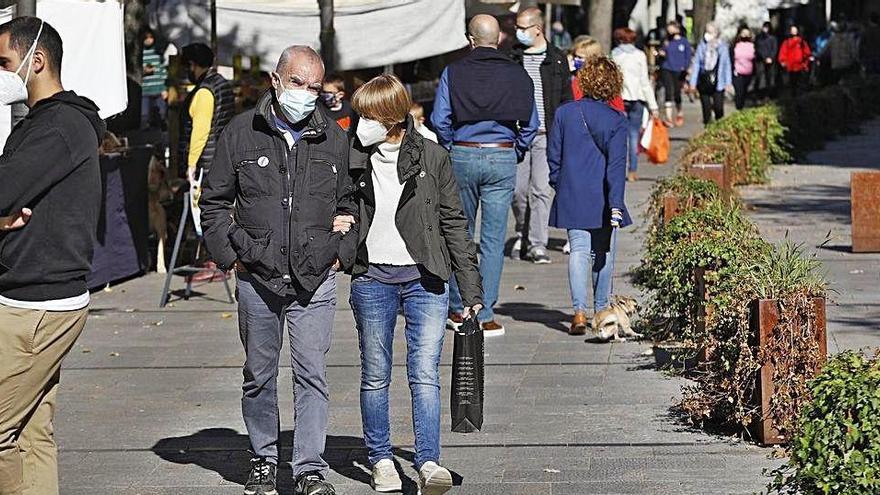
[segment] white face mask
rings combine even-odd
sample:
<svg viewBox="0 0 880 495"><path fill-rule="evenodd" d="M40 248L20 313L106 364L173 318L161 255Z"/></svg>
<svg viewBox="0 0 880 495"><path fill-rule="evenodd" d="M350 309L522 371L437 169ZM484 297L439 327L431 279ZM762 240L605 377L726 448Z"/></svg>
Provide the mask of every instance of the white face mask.
<svg viewBox="0 0 880 495"><path fill-rule="evenodd" d="M707 32L707 33L704 34L704 40L707 42L711 42L715 39L715 35Z"/></svg>
<svg viewBox="0 0 880 495"><path fill-rule="evenodd" d="M382 123L362 117L358 123L356 134L358 138L363 146L371 146L385 140L388 132L388 130Z"/></svg>
<svg viewBox="0 0 880 495"><path fill-rule="evenodd" d="M9 105L26 101L28 99L27 84L31 70L32 61L43 26L42 22L36 37L36 38L19 67L15 72L0 70L0 104ZM20 71L26 67L24 81L19 75Z"/></svg>

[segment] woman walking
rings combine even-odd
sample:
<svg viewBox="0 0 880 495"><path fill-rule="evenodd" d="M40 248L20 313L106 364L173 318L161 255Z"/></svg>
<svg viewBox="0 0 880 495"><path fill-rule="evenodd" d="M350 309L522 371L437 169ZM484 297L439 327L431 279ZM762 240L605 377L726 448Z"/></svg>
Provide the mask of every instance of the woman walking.
<svg viewBox="0 0 880 495"><path fill-rule="evenodd" d="M658 107L651 82L648 73L647 58L644 52L637 48L634 44L637 36L634 30L627 28L619 28L614 31L614 38L618 45L611 53L613 60L619 66L623 76L623 85L622 92L628 124L628 160L629 164L627 180L633 181L637 180L638 154L638 148L645 105L649 108L654 118L659 118Z"/></svg>
<svg viewBox="0 0 880 495"><path fill-rule="evenodd" d="M742 110L745 106L747 96L754 72L756 52L755 44L752 39L752 33L748 27L742 26L739 31L733 45L733 63L734 69L733 84L735 91L735 105L737 110Z"/></svg>
<svg viewBox="0 0 880 495"><path fill-rule="evenodd" d="M412 102L403 84L394 75L381 75L366 83L353 94L353 109L361 116L352 148L350 161L360 204L360 225L348 235L357 235L358 248L352 276L350 301L359 335L362 368L360 399L364 438L372 468L372 487L379 492L400 491L401 480L395 468L390 440L389 389L391 380L393 337L398 310L402 308L407 346L407 374L411 393L415 442L415 466L419 473L418 488L423 495L443 494L453 486L450 472L440 465L440 394L439 365L448 308L448 280L454 273L466 306L465 317L474 317L482 305L482 292L475 245L471 240L448 154L441 146L427 140L418 133L409 112Z"/></svg>
<svg viewBox="0 0 880 495"><path fill-rule="evenodd" d="M689 84L699 92L701 102L703 122L707 126L712 120L713 110L716 121L724 117L724 92L732 83L732 71L729 51L723 43L719 36L719 30L715 24L711 23L706 25L704 37L697 48L690 76Z"/></svg>
<svg viewBox="0 0 880 495"><path fill-rule="evenodd" d="M781 44L778 55L778 60L785 76L785 81L789 89L791 96L795 97L806 87L808 83L810 68L813 57L809 44L800 36L800 31L797 25L792 25L789 29L789 37Z"/></svg>
<svg viewBox="0 0 880 495"><path fill-rule="evenodd" d="M573 335L585 334L587 326L587 285L591 282L593 293L593 310L599 311L608 307L611 294L617 228L626 226L632 223L624 202L627 149L627 122L624 116L606 103L620 93L624 83L622 73L611 59L605 56L590 58L578 73L578 80L584 95L584 99L564 105L557 110L548 148L548 159L550 170L550 183L557 192L551 209L550 226L567 229L571 247L569 262L569 278L572 301L575 313L569 332Z"/></svg>
<svg viewBox="0 0 880 495"><path fill-rule="evenodd" d="M664 89L664 104L666 124L670 127L674 125L679 127L684 124L684 115L682 109L682 95L681 88L684 75L690 65L692 50L690 43L681 33L680 27L676 21L670 21L667 25L667 38L664 42L660 53L663 57L663 62L661 66L660 76Z"/></svg>

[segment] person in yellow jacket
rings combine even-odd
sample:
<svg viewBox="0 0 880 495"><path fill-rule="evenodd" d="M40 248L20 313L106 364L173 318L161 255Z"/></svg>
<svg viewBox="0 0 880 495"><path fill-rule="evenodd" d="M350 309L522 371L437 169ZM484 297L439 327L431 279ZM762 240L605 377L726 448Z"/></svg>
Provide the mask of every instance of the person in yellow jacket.
<svg viewBox="0 0 880 495"><path fill-rule="evenodd" d="M181 115L181 162L187 164L187 176L192 183L208 170L213 159L217 140L222 130L234 115L234 96L231 83L213 69L214 53L208 46L202 43L193 43L182 48L182 62L187 72L187 77L195 86L186 98Z"/></svg>

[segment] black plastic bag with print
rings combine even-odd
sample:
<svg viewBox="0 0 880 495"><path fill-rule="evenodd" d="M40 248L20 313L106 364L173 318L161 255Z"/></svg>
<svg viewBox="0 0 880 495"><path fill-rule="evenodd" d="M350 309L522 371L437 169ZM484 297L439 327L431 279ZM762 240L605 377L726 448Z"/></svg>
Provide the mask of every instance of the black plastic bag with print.
<svg viewBox="0 0 880 495"><path fill-rule="evenodd" d="M452 375L451 400L452 432L468 433L480 430L483 423L484 371L484 335L475 318L467 318L454 334L454 345Z"/></svg>

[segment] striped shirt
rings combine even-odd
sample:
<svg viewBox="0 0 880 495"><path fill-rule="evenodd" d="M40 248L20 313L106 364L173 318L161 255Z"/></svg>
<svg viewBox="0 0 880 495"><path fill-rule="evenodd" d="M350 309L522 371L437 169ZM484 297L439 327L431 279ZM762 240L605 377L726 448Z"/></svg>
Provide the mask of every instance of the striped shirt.
<svg viewBox="0 0 880 495"><path fill-rule="evenodd" d="M166 68L163 62L161 55L157 53L154 47L143 49L143 61L144 73L142 85L142 94L145 96L153 96L161 94L166 88ZM146 75L146 69L151 66L153 69L153 74Z"/></svg>
<svg viewBox="0 0 880 495"><path fill-rule="evenodd" d="M539 53L523 53L523 66L526 71L534 83L534 96L537 107L541 131L545 130L545 115L542 80L540 72L540 68L546 57L546 51Z"/></svg>

